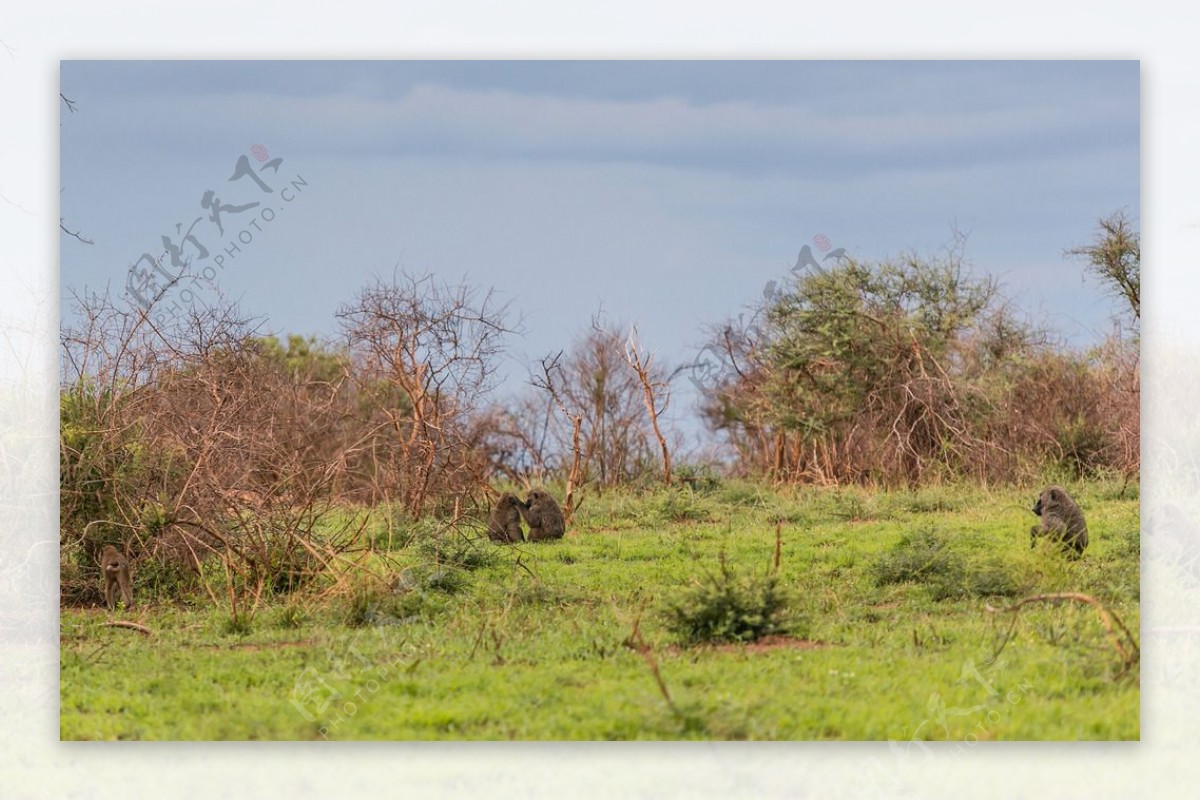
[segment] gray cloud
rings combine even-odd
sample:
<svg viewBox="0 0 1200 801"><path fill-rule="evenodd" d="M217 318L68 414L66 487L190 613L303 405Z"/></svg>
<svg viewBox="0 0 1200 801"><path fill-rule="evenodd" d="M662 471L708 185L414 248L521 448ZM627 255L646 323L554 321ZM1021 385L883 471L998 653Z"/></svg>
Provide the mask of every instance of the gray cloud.
<svg viewBox="0 0 1200 801"><path fill-rule="evenodd" d="M209 83L210 92L182 96L119 94L90 111L97 116L91 134L114 143L147 120L188 132L200 148L226 140L239 120L256 120L260 137L289 142L292 151L357 158L512 159L642 163L693 169L781 173L812 178L835 178L900 169L941 170L1124 151L1135 154L1139 144L1138 120L1128 112L1136 100L1136 84L1110 94L1093 84L1009 87L994 104L980 104L967 79L957 75L921 76L905 93L915 102L900 105L886 90L898 77L844 96L837 88L846 78L811 90L797 89L794 96L700 102L679 96L620 98L453 86L445 81L410 83L403 93L390 97L351 92L292 94L266 92L252 81ZM179 146L167 135L147 143L163 148ZM935 105L920 91L923 85L940 99Z"/></svg>

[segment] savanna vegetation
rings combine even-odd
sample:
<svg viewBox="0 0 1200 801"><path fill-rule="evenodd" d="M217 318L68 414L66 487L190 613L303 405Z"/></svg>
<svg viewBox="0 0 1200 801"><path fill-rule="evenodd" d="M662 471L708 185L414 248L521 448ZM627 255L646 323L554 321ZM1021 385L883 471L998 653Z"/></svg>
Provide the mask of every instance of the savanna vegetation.
<svg viewBox="0 0 1200 801"><path fill-rule="evenodd" d="M630 326L587 325L567 349L534 362L524 395L498 398L497 367L519 326L515 311L484 290L402 273L361 288L337 310L338 338L266 336L233 304L138 308L108 295L78 295L62 331L61 446L62 738L67 739L634 739L638 738L891 739L906 750L922 739L1136 739L1138 735L1139 248L1133 225L1120 213L1102 221L1096 242L1068 253L1129 304L1124 328L1092 349L1072 350L1024 320L993 281L971 274L958 252L865 264L846 258L798 267L741 318L713 325L695 363L667 366ZM494 544L485 535L489 507L499 493L546 486L567 514L567 537L548 543ZM1065 485L1086 512L1091 540L1083 558L1069 561L1051 541L1030 549L1031 504L1047 482ZM105 613L96 556L110 544L130 557L136 605L115 615ZM686 448L663 414L683 380L700 389L707 443Z"/></svg>

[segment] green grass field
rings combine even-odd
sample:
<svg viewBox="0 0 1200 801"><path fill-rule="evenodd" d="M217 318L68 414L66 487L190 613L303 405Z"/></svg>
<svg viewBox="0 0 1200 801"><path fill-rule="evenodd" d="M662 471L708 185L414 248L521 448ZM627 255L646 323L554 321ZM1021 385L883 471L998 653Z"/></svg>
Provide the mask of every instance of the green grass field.
<svg viewBox="0 0 1200 801"><path fill-rule="evenodd" d="M987 612L1035 593L1072 591L1092 595L1139 635L1139 529L1137 488L1099 482L1069 486L1087 515L1092 542L1082 560L1070 562L1050 547L1028 548L1036 490L942 488L886 493L805 489L779 490L728 481L705 491L683 489L589 495L564 541L515 547L468 545L455 533L388 553L391 578L386 588L324 594L316 586L261 608L246 631L231 631L228 612L199 597L193 604L149 603L113 616L100 609L64 609L61 619L61 739L253 740L630 740L634 739L875 740L964 740L1137 740L1139 735L1139 667L1121 656L1093 607L1085 604L1029 604L1017 616ZM754 643L690 643L667 612L674 604L697 613L727 610L772 583L788 602L770 621L783 630ZM139 622L153 635L103 625L114 618ZM708 608L695 595L698 586L711 589Z"/></svg>

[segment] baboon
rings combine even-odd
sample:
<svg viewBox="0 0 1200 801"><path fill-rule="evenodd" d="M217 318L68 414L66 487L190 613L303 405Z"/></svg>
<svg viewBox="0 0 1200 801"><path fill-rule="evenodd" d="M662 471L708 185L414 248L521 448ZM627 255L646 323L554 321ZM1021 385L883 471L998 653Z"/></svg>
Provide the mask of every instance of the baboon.
<svg viewBox="0 0 1200 801"><path fill-rule="evenodd" d="M521 518L524 507L523 503L514 494L506 492L502 494L493 507L489 518L488 533L489 539L499 542L513 543L523 541L523 533L521 525Z"/></svg>
<svg viewBox="0 0 1200 801"><path fill-rule="evenodd" d="M559 505L552 496L540 489L529 490L527 498L520 510L529 528L529 541L533 542L537 541L563 538L565 530L565 525L563 513Z"/></svg>
<svg viewBox="0 0 1200 801"><path fill-rule="evenodd" d="M1061 486L1050 486L1043 491L1032 509L1033 513L1042 518L1040 525L1031 528L1031 548L1035 547L1038 536L1048 536L1058 540L1066 548L1074 548L1076 558L1082 554L1088 543L1088 534L1083 514L1079 507Z"/></svg>
<svg viewBox="0 0 1200 801"><path fill-rule="evenodd" d="M1146 532L1149 541L1165 553L1177 557L1189 557L1194 559L1195 553L1200 546L1200 527L1176 504L1169 502L1159 505L1148 512Z"/></svg>
<svg viewBox="0 0 1200 801"><path fill-rule="evenodd" d="M110 545L104 548L99 561L104 580L104 592L106 604L111 611L116 609L116 598L115 591L119 587L122 598L127 608L133 607L133 598L130 581L128 559L116 548Z"/></svg>

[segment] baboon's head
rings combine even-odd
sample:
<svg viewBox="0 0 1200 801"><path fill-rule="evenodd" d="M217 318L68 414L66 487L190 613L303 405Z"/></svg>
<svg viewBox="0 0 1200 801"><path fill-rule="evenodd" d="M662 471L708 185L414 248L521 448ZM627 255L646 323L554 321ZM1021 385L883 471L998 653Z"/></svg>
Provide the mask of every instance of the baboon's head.
<svg viewBox="0 0 1200 801"><path fill-rule="evenodd" d="M1051 486L1046 488L1041 494L1032 509L1035 515L1041 516L1046 512L1058 508L1065 498L1065 492L1061 487L1055 486Z"/></svg>
<svg viewBox="0 0 1200 801"><path fill-rule="evenodd" d="M521 502L513 493L505 492L500 497L497 502L497 508L505 509L516 506L521 504Z"/></svg>

